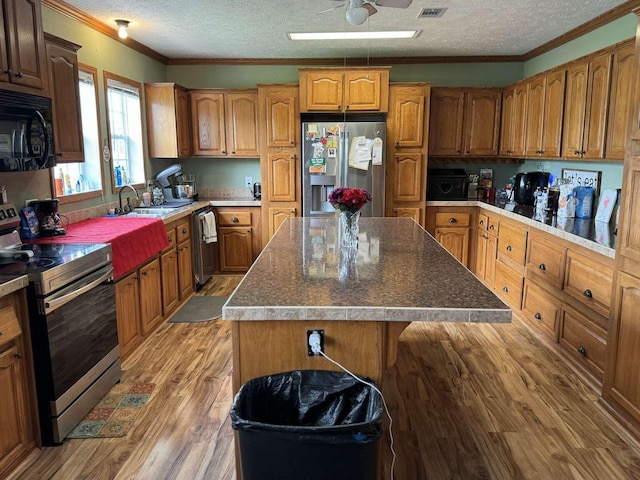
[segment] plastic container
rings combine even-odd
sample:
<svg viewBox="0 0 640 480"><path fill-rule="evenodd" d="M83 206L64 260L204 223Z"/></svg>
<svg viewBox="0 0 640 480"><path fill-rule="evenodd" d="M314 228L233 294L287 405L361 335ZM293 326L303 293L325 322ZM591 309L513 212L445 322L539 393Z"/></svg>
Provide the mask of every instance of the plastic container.
<svg viewBox="0 0 640 480"><path fill-rule="evenodd" d="M574 193L577 200L575 211L576 218L590 218L592 217L594 189L591 187L580 186L574 188Z"/></svg>
<svg viewBox="0 0 640 480"><path fill-rule="evenodd" d="M382 406L380 396L373 388L358 381L346 373L317 370L301 370L259 377L245 383L235 396L230 415L233 429L237 430L243 480L277 479L282 480L375 480L377 443L382 433ZM370 379L364 378L368 383L373 383Z"/></svg>

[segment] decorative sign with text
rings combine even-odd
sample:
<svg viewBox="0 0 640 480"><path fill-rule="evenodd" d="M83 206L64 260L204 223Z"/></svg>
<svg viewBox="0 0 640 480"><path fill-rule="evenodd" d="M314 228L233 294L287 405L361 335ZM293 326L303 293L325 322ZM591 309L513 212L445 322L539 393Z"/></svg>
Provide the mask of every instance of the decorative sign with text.
<svg viewBox="0 0 640 480"><path fill-rule="evenodd" d="M574 187L583 186L593 187L596 199L599 196L602 171L596 171L569 169L562 168L561 178L570 179L571 183Z"/></svg>

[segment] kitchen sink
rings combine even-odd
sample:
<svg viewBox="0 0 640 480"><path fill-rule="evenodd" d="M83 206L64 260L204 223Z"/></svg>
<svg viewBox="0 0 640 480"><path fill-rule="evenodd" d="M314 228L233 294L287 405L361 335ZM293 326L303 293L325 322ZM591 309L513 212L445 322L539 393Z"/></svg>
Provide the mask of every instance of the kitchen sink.
<svg viewBox="0 0 640 480"><path fill-rule="evenodd" d="M161 216L168 215L175 212L175 208L169 207L160 207L156 208L148 207L140 207L134 209L132 213L136 213L141 216L153 216L151 215Z"/></svg>
<svg viewBox="0 0 640 480"><path fill-rule="evenodd" d="M146 212L142 212L134 211L129 213L123 216L131 217L150 218L161 218L169 214L171 212L166 210L162 213Z"/></svg>

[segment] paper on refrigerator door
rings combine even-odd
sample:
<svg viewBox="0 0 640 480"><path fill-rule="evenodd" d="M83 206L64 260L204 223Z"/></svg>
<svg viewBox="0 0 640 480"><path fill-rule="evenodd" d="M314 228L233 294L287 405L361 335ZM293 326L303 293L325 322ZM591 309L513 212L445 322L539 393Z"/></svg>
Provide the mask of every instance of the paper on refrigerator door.
<svg viewBox="0 0 640 480"><path fill-rule="evenodd" d="M372 147L372 165L382 165L382 160L383 142L381 138L377 137L373 140Z"/></svg>
<svg viewBox="0 0 640 480"><path fill-rule="evenodd" d="M373 140L362 136L353 137L349 153L349 167L367 171L372 158L372 150Z"/></svg>

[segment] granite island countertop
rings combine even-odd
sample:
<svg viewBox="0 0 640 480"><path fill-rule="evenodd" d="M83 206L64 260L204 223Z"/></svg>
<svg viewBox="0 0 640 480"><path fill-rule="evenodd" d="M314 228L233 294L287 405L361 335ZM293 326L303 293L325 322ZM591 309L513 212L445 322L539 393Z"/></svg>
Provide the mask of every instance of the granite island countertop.
<svg viewBox="0 0 640 480"><path fill-rule="evenodd" d="M407 218L361 218L358 250L351 254L337 246L337 218L315 219L298 217L286 220L259 256L223 308L223 319L228 320L327 320L350 321L400 321L511 322L511 309L450 254L418 224Z"/></svg>

